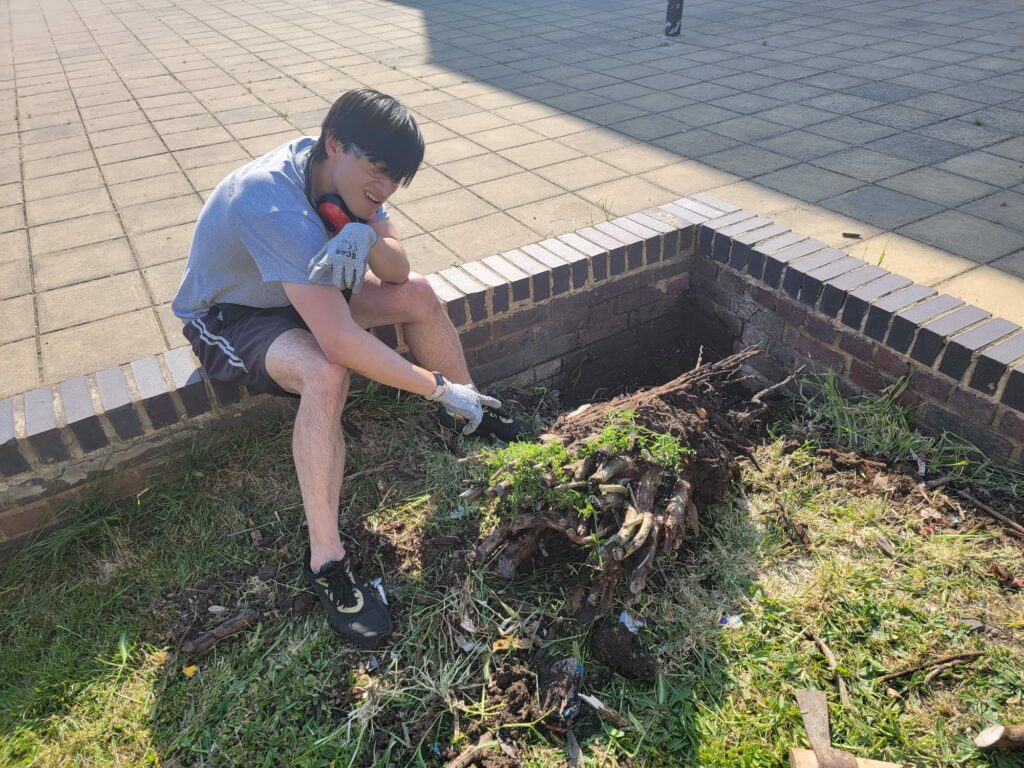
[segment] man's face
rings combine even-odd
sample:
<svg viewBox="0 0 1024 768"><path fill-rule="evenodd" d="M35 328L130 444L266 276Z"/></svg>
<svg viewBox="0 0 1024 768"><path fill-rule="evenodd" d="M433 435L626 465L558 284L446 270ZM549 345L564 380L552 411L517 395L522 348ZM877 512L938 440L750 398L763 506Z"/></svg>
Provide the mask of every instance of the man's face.
<svg viewBox="0 0 1024 768"><path fill-rule="evenodd" d="M379 163L375 163L356 145L350 143L348 151L342 148L342 142L333 137L327 141L327 148L331 182L337 192L354 215L365 220L371 219L377 210L395 191L399 186L397 182L391 179Z"/></svg>

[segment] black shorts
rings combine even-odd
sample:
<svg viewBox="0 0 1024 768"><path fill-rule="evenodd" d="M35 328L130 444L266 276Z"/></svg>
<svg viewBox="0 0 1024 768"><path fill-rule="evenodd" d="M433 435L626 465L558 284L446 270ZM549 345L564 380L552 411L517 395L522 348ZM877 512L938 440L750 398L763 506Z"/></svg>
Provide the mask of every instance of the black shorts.
<svg viewBox="0 0 1024 768"><path fill-rule="evenodd" d="M264 309L234 304L218 304L210 308L205 315L187 322L182 330L201 364L211 379L245 385L250 394L265 394L294 397L298 396L279 386L267 372L265 363L267 351L275 339L286 331L296 328L310 330L299 314L292 306Z"/></svg>

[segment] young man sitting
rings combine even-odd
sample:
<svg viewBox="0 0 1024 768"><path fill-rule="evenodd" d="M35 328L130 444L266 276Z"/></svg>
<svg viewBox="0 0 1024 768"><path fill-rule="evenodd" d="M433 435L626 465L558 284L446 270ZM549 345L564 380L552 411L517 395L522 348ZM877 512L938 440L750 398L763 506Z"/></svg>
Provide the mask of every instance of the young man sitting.
<svg viewBox="0 0 1024 768"><path fill-rule="evenodd" d="M287 143L233 172L216 187L199 215L183 279L171 308L185 322L184 333L210 378L244 384L249 391L300 398L293 434L293 455L309 531L306 573L336 632L364 648L377 645L393 630L388 611L372 589L353 573L339 534L338 511L346 450L340 423L352 373L440 402L443 423L465 422L464 433L493 433L508 441L529 430L525 424L491 412L501 404L474 388L455 330L427 280L411 271L408 257L384 204L397 188L411 182L424 156L424 140L414 118L393 98L368 89L346 93L328 110L319 138L303 137ZM364 329L401 323L403 336L420 365L411 364Z"/></svg>

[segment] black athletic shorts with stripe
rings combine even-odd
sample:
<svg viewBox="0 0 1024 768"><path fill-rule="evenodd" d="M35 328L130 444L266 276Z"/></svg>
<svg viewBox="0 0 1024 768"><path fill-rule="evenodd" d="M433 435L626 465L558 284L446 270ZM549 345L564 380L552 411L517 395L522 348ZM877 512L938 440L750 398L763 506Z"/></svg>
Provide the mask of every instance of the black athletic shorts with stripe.
<svg viewBox="0 0 1024 768"><path fill-rule="evenodd" d="M293 306L264 309L234 304L218 304L213 306L202 316L188 321L182 330L197 357L211 379L244 385L250 394L267 394L292 397L298 396L279 386L267 373L265 361L268 348L281 334L294 328L310 330ZM346 300L350 299L350 292L344 291Z"/></svg>

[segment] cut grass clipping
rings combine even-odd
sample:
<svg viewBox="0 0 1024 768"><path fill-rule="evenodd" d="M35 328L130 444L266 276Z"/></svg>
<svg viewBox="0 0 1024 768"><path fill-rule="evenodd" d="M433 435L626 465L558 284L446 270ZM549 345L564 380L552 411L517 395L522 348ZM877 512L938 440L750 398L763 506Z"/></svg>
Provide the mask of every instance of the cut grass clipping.
<svg viewBox="0 0 1024 768"><path fill-rule="evenodd" d="M350 472L368 472L347 484L341 525L368 578L381 576L398 626L394 644L376 654L352 650L331 633L318 607L306 616L275 608L303 589L300 564L306 536L290 456L290 419L274 419L259 429L194 447L175 478L127 501L90 500L69 511L67 527L3 564L0 586L0 765L31 766L337 766L440 765L498 724L517 765L561 765L565 757L540 719L538 700L514 702L500 683L531 658L525 647L565 607L560 566L544 566L509 583L463 556L479 538L482 512L459 501L465 471L439 437L430 407L373 387L357 394L346 416ZM1024 596L993 579L989 565L1020 569L1021 547L973 515L954 523L922 517L919 493L877 488L854 470L839 471L808 442L793 444L783 427L726 502L705 512L701 536L678 557L662 564L631 613L646 622L638 638L659 657L655 684L626 680L593 660L584 627L546 647L551 659L574 655L587 671L583 687L629 719L626 728L601 723L586 706L576 723L586 766L780 766L790 746L808 745L791 691L812 686L829 694L834 745L859 755L917 766L1019 766L1012 752L983 756L970 739L988 724L1024 721ZM201 656L178 652L182 642L247 606L261 610L261 620ZM882 675L958 651L979 651L984 656L929 678L926 670L881 683ZM888 402L875 408L871 429L896 441L911 441L903 413ZM871 408L869 401L832 401L852 435L865 432L847 413ZM967 484L983 463L971 452L940 471L961 467ZM793 543L779 513L805 527L811 548ZM826 642L839 662L834 673L806 629ZM849 686L851 707L839 705L835 674ZM878 549L878 536L890 543L895 558ZM916 454L932 457L920 442L908 443ZM720 629L722 616L741 617Z"/></svg>

